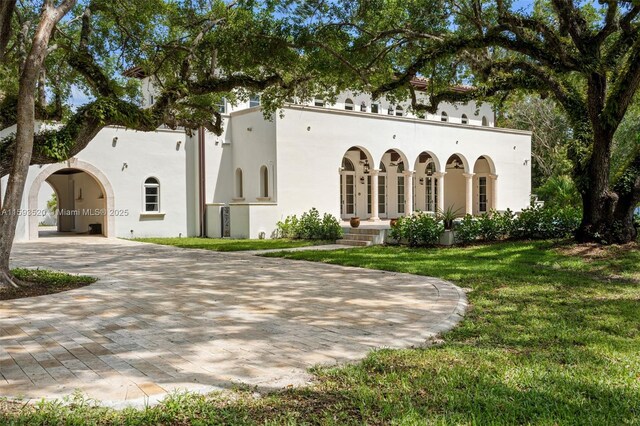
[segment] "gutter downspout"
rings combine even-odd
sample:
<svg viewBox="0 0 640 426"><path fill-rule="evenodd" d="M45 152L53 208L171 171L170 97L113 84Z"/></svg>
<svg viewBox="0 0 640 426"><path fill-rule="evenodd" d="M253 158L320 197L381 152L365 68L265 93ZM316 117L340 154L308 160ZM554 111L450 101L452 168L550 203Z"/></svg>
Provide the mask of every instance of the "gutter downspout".
<svg viewBox="0 0 640 426"><path fill-rule="evenodd" d="M199 237L207 237L206 216L206 177L205 154L205 132L203 127L198 127L198 168L199 190L199 214L200 230Z"/></svg>

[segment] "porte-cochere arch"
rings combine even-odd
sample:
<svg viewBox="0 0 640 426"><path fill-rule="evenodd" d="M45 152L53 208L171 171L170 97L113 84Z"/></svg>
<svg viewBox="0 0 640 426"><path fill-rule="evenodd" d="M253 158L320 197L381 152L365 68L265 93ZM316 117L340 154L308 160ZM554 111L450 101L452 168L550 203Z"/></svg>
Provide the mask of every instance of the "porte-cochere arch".
<svg viewBox="0 0 640 426"><path fill-rule="evenodd" d="M38 194L42 183L50 179L53 175L61 172L75 170L86 174L91 177L101 192L102 198L98 197L101 205L99 209L106 214L101 217L102 234L107 237L115 237L115 216L108 211L114 211L114 200L115 202L113 187L104 173L93 165L87 162L75 159L71 159L65 162L49 165L40 172L36 177L30 187L28 195L28 207L30 211L36 211L38 207ZM33 240L38 238L38 216L29 216L28 221L28 239ZM78 201L82 201L84 196L80 191L76 193L74 189L73 197ZM55 188L57 195L60 195L61 188ZM79 204L77 208L81 209L83 207Z"/></svg>

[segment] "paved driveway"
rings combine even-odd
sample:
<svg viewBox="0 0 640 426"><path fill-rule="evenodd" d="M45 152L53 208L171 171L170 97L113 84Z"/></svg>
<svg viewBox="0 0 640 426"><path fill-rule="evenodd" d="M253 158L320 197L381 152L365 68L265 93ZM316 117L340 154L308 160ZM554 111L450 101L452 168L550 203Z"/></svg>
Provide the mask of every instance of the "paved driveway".
<svg viewBox="0 0 640 426"><path fill-rule="evenodd" d="M82 237L42 239L38 242L15 244L12 266L44 267L97 276L100 281L90 286L53 295L0 302L0 396L36 398L65 396L77 389L105 403L118 406L157 400L176 388L200 391L223 388L243 383L266 389L305 384L310 378L305 369L313 365L360 359L373 348L417 346L437 333L453 326L463 313L467 301L460 289L440 279L315 263L185 249L107 239Z"/></svg>

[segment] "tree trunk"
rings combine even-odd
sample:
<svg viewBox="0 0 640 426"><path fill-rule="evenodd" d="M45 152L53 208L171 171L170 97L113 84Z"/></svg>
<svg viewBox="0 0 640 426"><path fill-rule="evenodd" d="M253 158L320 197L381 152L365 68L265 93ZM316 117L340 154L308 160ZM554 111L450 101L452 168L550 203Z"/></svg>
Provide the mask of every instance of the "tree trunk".
<svg viewBox="0 0 640 426"><path fill-rule="evenodd" d="M610 149L613 138L613 132L596 132L594 137L593 150L586 172L588 185L581 190L583 205L583 218L575 238L579 242L595 242L605 244L620 243L624 244L635 240L637 233L633 223L633 211L637 202L632 194L620 194L611 188L609 179L610 167Z"/></svg>
<svg viewBox="0 0 640 426"><path fill-rule="evenodd" d="M35 101L38 77L47 53L47 48L53 29L57 23L71 8L75 4L75 0L67 0L56 9L50 4L46 4L43 8L30 51L21 70L19 85L16 121L17 127L15 149L5 194L2 212L0 216L0 286L16 286L20 283L11 276L9 266L9 260L17 223L19 217L17 213L20 209L33 149L34 139L35 113Z"/></svg>

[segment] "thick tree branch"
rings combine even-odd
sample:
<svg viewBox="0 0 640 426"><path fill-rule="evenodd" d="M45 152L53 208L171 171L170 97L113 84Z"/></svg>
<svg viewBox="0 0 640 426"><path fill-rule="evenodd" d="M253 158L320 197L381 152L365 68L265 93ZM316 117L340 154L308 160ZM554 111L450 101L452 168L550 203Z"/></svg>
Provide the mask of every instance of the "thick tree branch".
<svg viewBox="0 0 640 426"><path fill-rule="evenodd" d="M0 3L0 61L2 61L4 57L11 35L12 28L11 23L15 8L16 2L18 0L2 0Z"/></svg>

